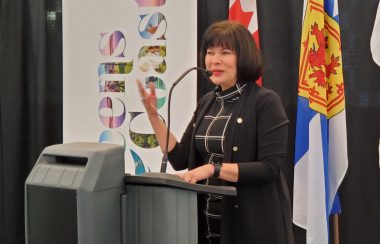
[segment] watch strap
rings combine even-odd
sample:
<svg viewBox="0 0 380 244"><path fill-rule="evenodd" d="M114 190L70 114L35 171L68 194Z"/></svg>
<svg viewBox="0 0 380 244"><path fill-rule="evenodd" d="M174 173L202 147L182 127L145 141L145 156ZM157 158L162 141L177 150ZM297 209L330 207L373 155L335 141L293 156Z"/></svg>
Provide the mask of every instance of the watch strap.
<svg viewBox="0 0 380 244"><path fill-rule="evenodd" d="M221 170L222 164L213 164L214 168L214 172L212 176L214 178L219 178Z"/></svg>

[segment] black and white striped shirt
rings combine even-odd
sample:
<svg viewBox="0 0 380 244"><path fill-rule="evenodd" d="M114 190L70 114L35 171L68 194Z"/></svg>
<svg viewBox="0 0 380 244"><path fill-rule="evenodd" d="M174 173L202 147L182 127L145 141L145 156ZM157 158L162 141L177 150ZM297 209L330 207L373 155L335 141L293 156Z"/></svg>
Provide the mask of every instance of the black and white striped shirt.
<svg viewBox="0 0 380 244"><path fill-rule="evenodd" d="M222 92L218 86L215 91L216 99L204 117L197 130L195 136L195 146L197 151L202 157L205 163L211 163L218 164L222 163L224 155L224 142L229 139L226 133L231 116L236 106L236 102L246 85L247 84L241 85L237 83L236 85ZM219 243L220 236L221 208L221 196L208 194L206 208L204 211L206 217L208 238L210 243ZM209 178L206 183L208 185L224 185L223 181L219 179Z"/></svg>

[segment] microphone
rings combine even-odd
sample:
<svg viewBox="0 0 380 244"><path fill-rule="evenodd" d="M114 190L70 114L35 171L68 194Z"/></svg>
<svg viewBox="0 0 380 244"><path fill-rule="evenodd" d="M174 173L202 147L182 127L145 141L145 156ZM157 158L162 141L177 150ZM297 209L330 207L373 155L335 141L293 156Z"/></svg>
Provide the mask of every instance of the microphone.
<svg viewBox="0 0 380 244"><path fill-rule="evenodd" d="M170 114L171 100L172 92L175 86L190 72L194 70L198 70L200 71L208 77L212 76L212 71L208 70L198 67L192 67L185 71L180 77L175 80L169 92L168 100L167 125L166 138L166 142L162 160L160 172L162 173L166 173L167 164L168 160L168 149L169 144L170 124Z"/></svg>
<svg viewBox="0 0 380 244"><path fill-rule="evenodd" d="M176 86L187 74L193 70L197 70L201 71L207 75L207 77L213 76L212 75L212 71L208 70L198 67L193 67L187 70L175 81L174 82L171 89L172 90L174 86Z"/></svg>

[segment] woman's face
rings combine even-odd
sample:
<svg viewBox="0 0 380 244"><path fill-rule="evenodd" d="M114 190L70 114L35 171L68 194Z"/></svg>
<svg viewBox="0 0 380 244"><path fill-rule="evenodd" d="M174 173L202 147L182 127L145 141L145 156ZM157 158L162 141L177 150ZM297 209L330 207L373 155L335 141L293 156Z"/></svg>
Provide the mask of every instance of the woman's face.
<svg viewBox="0 0 380 244"><path fill-rule="evenodd" d="M206 69L211 70L213 74L209 79L216 85L220 85L223 91L235 85L237 81L237 57L235 52L230 49L225 48L221 47L209 47L206 52L205 61Z"/></svg>

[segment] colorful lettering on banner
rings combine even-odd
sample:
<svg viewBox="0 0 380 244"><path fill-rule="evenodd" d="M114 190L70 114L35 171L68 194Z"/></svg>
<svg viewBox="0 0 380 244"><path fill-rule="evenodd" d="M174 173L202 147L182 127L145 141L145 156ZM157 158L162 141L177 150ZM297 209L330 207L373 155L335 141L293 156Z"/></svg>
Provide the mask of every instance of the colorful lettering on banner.
<svg viewBox="0 0 380 244"><path fill-rule="evenodd" d="M126 43L125 38L123 33L119 31L115 31L110 34L111 33L102 33L100 34L101 38L99 44L99 48L100 52L103 56L110 57L124 57L124 52L126 45Z"/></svg>
<svg viewBox="0 0 380 244"><path fill-rule="evenodd" d="M164 58L166 55L166 45L161 46L157 45L158 46L143 46L140 50L138 56L139 60L139 67L142 72L146 72L150 71L150 67L152 67L157 73L162 74L166 71L166 63Z"/></svg>
<svg viewBox="0 0 380 244"><path fill-rule="evenodd" d="M157 99L157 109L160 110L166 102L166 86L164 81L160 77L152 76L152 73L159 74L164 74L167 68L167 65L165 60L166 54L166 39L165 35L167 30L167 21L164 15L160 12L148 13L142 13L146 10L145 7L160 7L164 5L166 1L158 0L142 0L137 2L140 9L140 20L138 26L138 32L142 39L149 41L149 45L142 46L138 52L138 58L139 70L145 74L145 87L148 88L148 83L153 82L155 83ZM145 133L138 130L138 124L142 123L146 124L149 123L145 112L129 112L130 116L129 131L129 135L131 140L136 146L147 149L152 149L158 147L158 141L154 134L150 133ZM143 161L136 151L130 150L135 163L135 174L139 174L145 171L145 169ZM157 41L152 45L152 40ZM150 10L151 12L151 8L146 8Z"/></svg>
<svg viewBox="0 0 380 244"><path fill-rule="evenodd" d="M167 0L135 0L138 5L140 8L143 7L160 7L164 5L166 1Z"/></svg>
<svg viewBox="0 0 380 244"><path fill-rule="evenodd" d="M101 75L110 74L128 74L132 71L133 67L133 61L128 61L130 62L113 62L103 63L99 64L98 71L98 76L100 77Z"/></svg>
<svg viewBox="0 0 380 244"><path fill-rule="evenodd" d="M103 143L106 142L116 143L122 145L126 149L126 141L124 135L120 132L114 130L122 126L126 118L126 107L124 102L119 98L113 97L112 94L121 93L125 94L125 87L126 75L132 71L133 67L133 59L132 61L122 62L108 62L100 63L98 67L99 87L99 92L106 93L106 96L101 98L99 105L99 118L101 122L107 129L102 132L99 137L99 142ZM104 57L122 59L124 59L119 61L124 61L126 46L126 39L124 34L120 31L115 31L108 33L100 33L99 46L99 53Z"/></svg>
<svg viewBox="0 0 380 244"><path fill-rule="evenodd" d="M131 139L133 143L139 147L148 149L150 148L154 148L158 146L158 142L156 137L155 135L151 133L137 132L139 130L139 126L142 124L147 124L144 122L148 121L147 114L144 112L129 112L131 119L130 118L129 129L129 134Z"/></svg>
<svg viewBox="0 0 380 244"><path fill-rule="evenodd" d="M118 128L122 125L125 120L126 113L126 109L124 103L121 99L109 97L108 96L102 98L99 104L99 116L100 120L104 126L105 125L108 128ZM114 115L115 110L119 110L122 109L121 115L115 116ZM115 106L113 101L118 101Z"/></svg>
<svg viewBox="0 0 380 244"><path fill-rule="evenodd" d="M106 130L102 132L99 138L99 142L102 143L113 143L117 142L124 147L124 151L126 148L126 142L125 138L123 134L119 132L115 132L110 130Z"/></svg>
<svg viewBox="0 0 380 244"><path fill-rule="evenodd" d="M110 92L125 93L125 85L126 77L125 75L130 73L132 71L133 67L133 61L128 61L130 62L115 62L103 63L99 64L98 70L99 82L99 91L102 92ZM116 80L112 79L106 79L110 77L115 77L116 79L115 75L119 75Z"/></svg>
<svg viewBox="0 0 380 244"><path fill-rule="evenodd" d="M147 15L149 14L144 15L140 15L140 16L139 31L140 36L145 39L149 39L166 40L165 37L166 30L167 28L167 24L166 19L164 15L160 13L153 13L155 14ZM140 31L142 28L144 30Z"/></svg>
<svg viewBox="0 0 380 244"><path fill-rule="evenodd" d="M130 148L130 152L134 161L135 167L135 174L137 175L147 172L145 171L145 167L143 163L143 162L140 157L136 152L131 149ZM150 171L149 167L148 166L148 171Z"/></svg>
<svg viewBox="0 0 380 244"><path fill-rule="evenodd" d="M98 67L99 89L100 94L99 111L99 118L101 122L106 128L101 133L99 137L99 142L103 143L105 142L122 144L127 153L128 148L133 159L135 172L136 175L146 172L146 168L143 161L142 157L138 154L138 150L134 150L128 147L135 145L139 148L148 149L153 149L158 147L158 143L157 139L147 126L149 122L145 111L129 111L125 108L136 107L132 104L125 104L125 99L134 95L130 96L127 86L127 77L135 72L133 60L125 60L126 53L128 49L126 48L127 38L126 33L118 30L113 30L109 32L100 33L99 44L99 54L108 60L102 60ZM138 35L143 42L141 48L137 52L139 68L136 72L141 72L145 77L143 80L147 89L149 81L155 83L157 98L157 110L162 109L166 102L166 85L162 78L157 76L165 73L167 66L165 59L166 55L166 43L167 21L164 15L154 9L164 6L166 2L165 0L136 0L139 10L139 20L136 27ZM129 124L125 123L127 112L129 115ZM123 128L127 128L128 131L123 131ZM125 139L130 139L131 144Z"/></svg>

